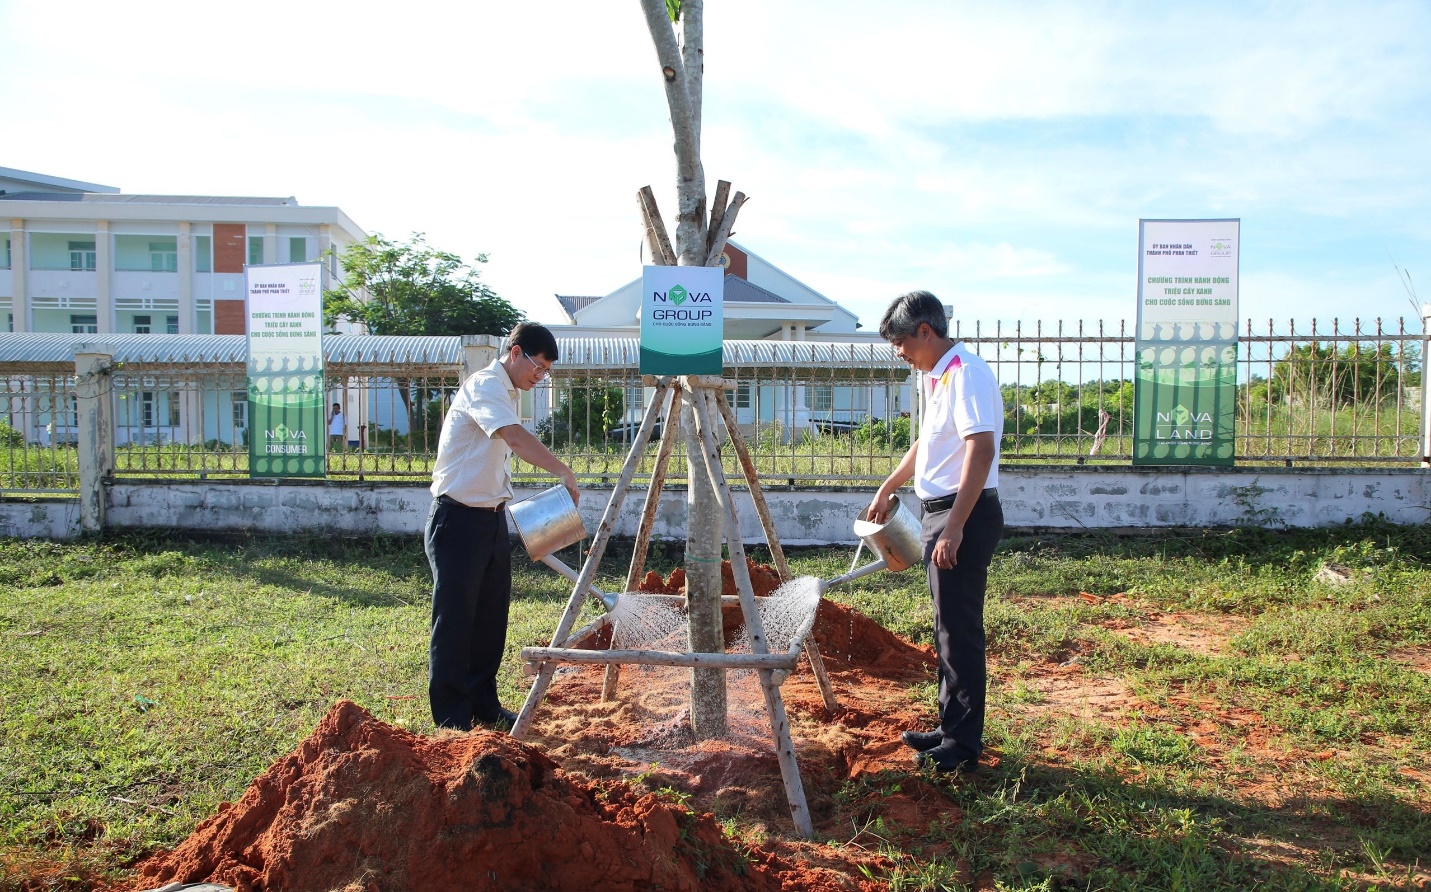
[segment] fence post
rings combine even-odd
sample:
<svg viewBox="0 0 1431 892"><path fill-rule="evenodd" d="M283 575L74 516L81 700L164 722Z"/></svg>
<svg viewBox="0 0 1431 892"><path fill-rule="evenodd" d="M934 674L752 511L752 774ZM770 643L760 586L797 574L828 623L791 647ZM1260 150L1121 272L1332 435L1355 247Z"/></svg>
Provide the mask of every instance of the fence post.
<svg viewBox="0 0 1431 892"><path fill-rule="evenodd" d="M1428 372L1428 352L1431 351L1431 302L1422 305L1422 320L1423 332L1421 356L1421 416L1422 420L1421 453L1421 467L1431 469L1431 376Z"/></svg>
<svg viewBox="0 0 1431 892"><path fill-rule="evenodd" d="M112 355L107 347L90 345L75 354L79 481L80 485L80 524L83 532L95 533L103 531L108 498L103 484L113 474L115 457L112 390Z"/></svg>
<svg viewBox="0 0 1431 892"><path fill-rule="evenodd" d="M496 359L501 347L501 339L491 335L468 335L461 338L463 353L463 361L462 380L464 381L473 374L491 364Z"/></svg>

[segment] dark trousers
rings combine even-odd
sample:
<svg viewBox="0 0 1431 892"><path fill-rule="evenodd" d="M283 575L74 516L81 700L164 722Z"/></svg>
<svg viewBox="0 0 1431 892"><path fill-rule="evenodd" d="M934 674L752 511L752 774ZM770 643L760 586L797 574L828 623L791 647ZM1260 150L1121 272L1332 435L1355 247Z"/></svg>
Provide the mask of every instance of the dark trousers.
<svg viewBox="0 0 1431 892"><path fill-rule="evenodd" d="M955 566L949 570L937 568L931 559L934 547L947 522L949 511L926 513L921 524L926 571L933 602L935 639L939 673L939 713L944 745L953 747L961 760L976 760L982 752L987 678L983 610L988 568L995 548L1003 532L1003 512L996 494L980 497L966 523Z"/></svg>
<svg viewBox="0 0 1431 892"><path fill-rule="evenodd" d="M429 697L434 721L438 726L470 731L475 722L489 722L496 718L499 707L496 679L505 648L511 588L511 549L505 512L470 508L443 498L434 501L425 530L425 548L434 578L430 642Z"/></svg>

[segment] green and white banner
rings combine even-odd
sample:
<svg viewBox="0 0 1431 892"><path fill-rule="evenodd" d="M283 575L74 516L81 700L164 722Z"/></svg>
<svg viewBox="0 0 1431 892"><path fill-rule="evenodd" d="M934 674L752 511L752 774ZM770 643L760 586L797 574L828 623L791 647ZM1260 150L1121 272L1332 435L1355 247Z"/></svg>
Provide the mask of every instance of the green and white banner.
<svg viewBox="0 0 1431 892"><path fill-rule="evenodd" d="M321 264L314 263L247 267L247 302L250 477L325 477L325 417L322 339Z"/></svg>
<svg viewBox="0 0 1431 892"><path fill-rule="evenodd" d="M1235 450L1237 332L1240 219L1214 220L1140 220L1138 298L1133 465L1233 465Z"/></svg>
<svg viewBox="0 0 1431 892"><path fill-rule="evenodd" d="M720 375L723 370L723 288L725 271L717 267L671 266L645 266L643 270L639 370L641 374L664 375Z"/></svg>

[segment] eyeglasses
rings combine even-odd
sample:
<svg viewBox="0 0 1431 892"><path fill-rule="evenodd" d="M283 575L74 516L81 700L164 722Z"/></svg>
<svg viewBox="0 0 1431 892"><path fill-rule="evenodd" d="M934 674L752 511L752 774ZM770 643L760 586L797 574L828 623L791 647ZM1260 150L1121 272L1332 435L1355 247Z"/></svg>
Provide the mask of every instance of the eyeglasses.
<svg viewBox="0 0 1431 892"><path fill-rule="evenodd" d="M550 367L544 367L536 363L528 353L523 349L522 354L532 365L535 371L535 378L539 381L545 379L550 373Z"/></svg>

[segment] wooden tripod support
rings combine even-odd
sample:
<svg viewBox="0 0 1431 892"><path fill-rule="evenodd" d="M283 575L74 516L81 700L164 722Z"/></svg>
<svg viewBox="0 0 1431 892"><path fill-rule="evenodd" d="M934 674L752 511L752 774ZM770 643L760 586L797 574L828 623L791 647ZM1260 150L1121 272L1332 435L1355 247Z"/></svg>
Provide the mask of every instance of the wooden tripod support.
<svg viewBox="0 0 1431 892"><path fill-rule="evenodd" d="M549 648L523 648L522 658L536 678L511 733L515 738L525 737L559 663L603 663L607 666L602 700L613 698L619 682L619 664L672 665L723 669L744 668L756 670L762 688L792 818L798 832L809 838L813 832L780 689L804 650L828 710L839 706L811 631L815 616L811 615L785 653L770 654L747 565L734 500L722 466L717 435L717 418L723 418L742 468L782 583L792 578L746 444L722 391L735 385L717 376L681 376L644 379L658 390L646 412L609 501L582 569L575 579L572 593ZM634 592L644 572L650 537L668 463L680 425L680 403L683 398L691 402L701 454L687 457L706 466L727 531L726 538L742 613L751 638L751 655L572 649L577 640L612 621L608 612L574 634L572 628L588 595L635 471L650 440L658 417L663 417L662 436L636 539L625 590Z"/></svg>

